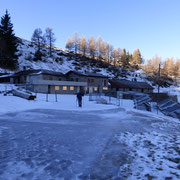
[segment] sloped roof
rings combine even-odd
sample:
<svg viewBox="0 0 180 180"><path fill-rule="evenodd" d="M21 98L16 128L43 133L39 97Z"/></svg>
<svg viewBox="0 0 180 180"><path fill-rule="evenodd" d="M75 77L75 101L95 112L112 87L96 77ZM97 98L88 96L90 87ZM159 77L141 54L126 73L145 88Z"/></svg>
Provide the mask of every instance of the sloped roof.
<svg viewBox="0 0 180 180"><path fill-rule="evenodd" d="M90 77L88 76L93 77L98 77L107 78L107 76L105 76L99 73L87 72L71 71L70 71L66 73L67 75L71 73L74 73L80 75L81 76L83 76Z"/></svg>
<svg viewBox="0 0 180 180"><path fill-rule="evenodd" d="M128 80L120 80L114 79L109 81L112 87L123 88L130 88L143 89L141 88L148 89L154 89L152 86L145 82L130 81Z"/></svg>
<svg viewBox="0 0 180 180"><path fill-rule="evenodd" d="M24 75L30 75L45 74L59 76L65 76L63 73L59 72L52 71L48 70L41 69L38 69L34 70L28 70L20 71L14 74L15 76Z"/></svg>

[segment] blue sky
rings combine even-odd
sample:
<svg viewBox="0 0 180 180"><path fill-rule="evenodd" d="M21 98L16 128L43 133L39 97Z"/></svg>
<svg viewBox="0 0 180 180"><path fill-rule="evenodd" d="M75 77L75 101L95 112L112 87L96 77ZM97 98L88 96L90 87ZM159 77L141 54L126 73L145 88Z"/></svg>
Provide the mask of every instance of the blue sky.
<svg viewBox="0 0 180 180"><path fill-rule="evenodd" d="M110 42L115 47L125 48L132 53L134 49L139 48L142 54L145 59L151 58L157 54L163 58L169 57L180 58L180 0L15 0L8 0L4 1L0 0L0 16L4 15L6 8L9 11L16 35L29 41L35 28L40 28L44 31L46 27L52 27L54 31L57 40L55 44L57 47L64 48L68 37L73 35L74 31L78 32L79 36L84 35L88 38L92 34L96 39L100 34L104 40Z"/></svg>

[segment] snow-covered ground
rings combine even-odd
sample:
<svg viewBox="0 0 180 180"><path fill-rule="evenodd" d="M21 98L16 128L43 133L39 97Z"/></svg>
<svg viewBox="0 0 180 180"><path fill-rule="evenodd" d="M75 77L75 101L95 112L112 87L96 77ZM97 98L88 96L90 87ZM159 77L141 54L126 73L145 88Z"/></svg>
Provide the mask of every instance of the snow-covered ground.
<svg viewBox="0 0 180 180"><path fill-rule="evenodd" d="M76 95L58 95L56 100L55 95L49 95L47 103L45 94L37 94L37 100L31 101L10 95L5 96L0 93L0 180L10 180L14 179L31 180L62 180L66 179L79 180L92 180L106 179L110 180L121 179L135 180L140 179L145 180L153 179L158 180L171 179L175 180L180 178L179 172L180 168L180 121L176 119L152 112L140 111L133 109L134 104L132 100L118 100L114 98L110 98L111 105L105 104L97 104L96 101L89 101L89 96L84 96L82 108L77 107ZM9 90L15 87L0 84L0 91ZM109 103L108 97L102 97Z"/></svg>
<svg viewBox="0 0 180 180"><path fill-rule="evenodd" d="M167 88L160 88L160 92L163 93L168 93L170 95L177 95L178 101L180 104L180 87L175 86L171 86ZM157 92L157 88L156 89L155 87L154 92Z"/></svg>
<svg viewBox="0 0 180 180"><path fill-rule="evenodd" d="M21 111L35 109L50 109L63 110L67 110L74 111L72 110L81 111L89 111L94 110L111 109L116 108L118 107L114 105L98 104L97 103L93 101L89 101L89 96L84 96L83 99L83 107L81 108L79 108L77 103L76 96L77 95L57 95L57 103L55 95L52 94L48 95L48 103L46 100L46 94L37 94L37 98L33 101L31 101L11 95L5 96L2 94L0 94L0 105L1 103L0 113L4 113Z"/></svg>
<svg viewBox="0 0 180 180"><path fill-rule="evenodd" d="M0 113L5 113L21 111L35 109L52 109L61 110L80 111L84 111L101 110L112 109L122 107L128 109L133 109L134 104L132 100L123 100L117 101L117 99L115 98L111 98L111 104L104 104L96 103L96 101L89 101L89 96L87 95L86 94L83 98L83 107L81 108L78 107L76 95L67 95L57 94L57 103L55 94L50 94L49 93L48 98L46 94L36 93L37 97L34 101L32 100L28 100L18 97L14 96L10 94L6 96L4 96L2 92L0 95L0 105L1 103ZM0 84L0 91L10 90L13 89L18 88L13 85L4 84ZM100 97L106 100L108 103L109 99L110 98L106 97Z"/></svg>
<svg viewBox="0 0 180 180"><path fill-rule="evenodd" d="M179 172L180 164L180 138L179 134L180 130L180 123L174 119L168 119L157 116L151 116L151 113L127 110L119 109L88 111L64 111L66 110L39 109L6 114L0 116L0 179L7 180L15 179L48 180L53 179L57 180L62 179L92 180L107 179L111 180L120 179L136 180L139 179L147 180L152 179L158 180L171 179L175 180L180 178Z"/></svg>

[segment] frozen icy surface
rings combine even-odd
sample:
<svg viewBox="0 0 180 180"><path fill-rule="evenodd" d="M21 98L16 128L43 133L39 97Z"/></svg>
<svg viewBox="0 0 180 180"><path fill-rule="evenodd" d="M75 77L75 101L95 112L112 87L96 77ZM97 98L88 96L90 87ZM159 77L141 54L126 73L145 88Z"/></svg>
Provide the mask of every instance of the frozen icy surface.
<svg viewBox="0 0 180 180"><path fill-rule="evenodd" d="M138 112L127 111L120 108L115 109L92 111L72 111L45 109L30 110L5 114L0 116L0 180L7 180L72 180L77 179L84 180L93 179L91 180L126 179L134 180L139 179L179 179L180 159L180 124L178 120L168 119Z"/></svg>

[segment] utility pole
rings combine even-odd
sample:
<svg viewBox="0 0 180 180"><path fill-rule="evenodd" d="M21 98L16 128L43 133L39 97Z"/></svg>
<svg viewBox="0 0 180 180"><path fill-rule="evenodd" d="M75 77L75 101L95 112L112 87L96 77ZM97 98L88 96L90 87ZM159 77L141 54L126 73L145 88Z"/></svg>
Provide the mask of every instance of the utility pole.
<svg viewBox="0 0 180 180"><path fill-rule="evenodd" d="M160 65L159 63L158 74L158 88L157 101L157 115L158 113L158 103L159 99L160 85Z"/></svg>
<svg viewBox="0 0 180 180"><path fill-rule="evenodd" d="M158 77L158 95L159 97L160 84L160 64L159 64Z"/></svg>

